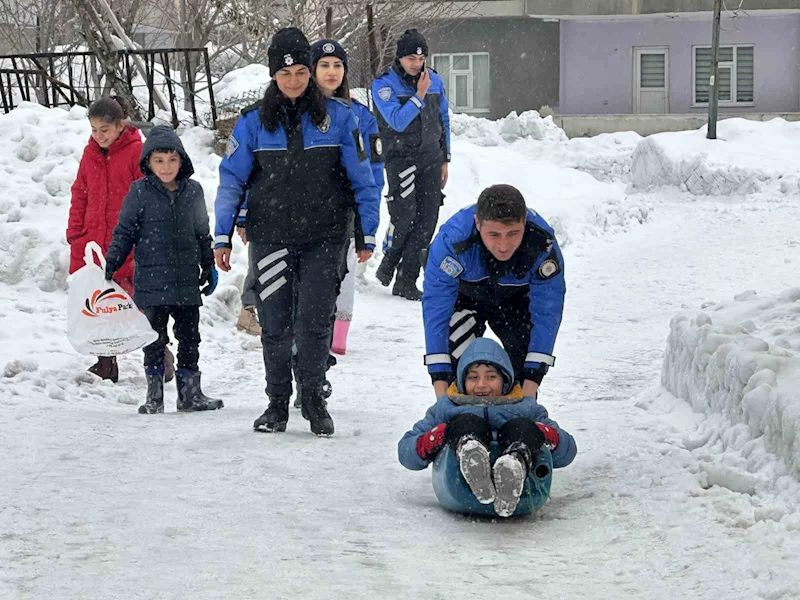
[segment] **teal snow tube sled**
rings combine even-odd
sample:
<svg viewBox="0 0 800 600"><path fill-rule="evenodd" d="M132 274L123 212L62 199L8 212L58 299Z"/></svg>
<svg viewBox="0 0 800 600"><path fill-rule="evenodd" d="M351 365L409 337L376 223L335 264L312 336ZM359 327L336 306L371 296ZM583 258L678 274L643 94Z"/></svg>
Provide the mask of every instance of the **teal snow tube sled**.
<svg viewBox="0 0 800 600"><path fill-rule="evenodd" d="M493 504L484 505L477 501L461 473L458 459L450 447L446 446L443 450L439 452L432 465L432 484L438 500L445 509L459 513L497 517ZM549 497L552 475L552 457L548 448L542 447L536 462L525 482L518 506L512 516L521 516L533 514L546 503ZM499 445L493 441L489 449L492 464L500 456Z"/></svg>

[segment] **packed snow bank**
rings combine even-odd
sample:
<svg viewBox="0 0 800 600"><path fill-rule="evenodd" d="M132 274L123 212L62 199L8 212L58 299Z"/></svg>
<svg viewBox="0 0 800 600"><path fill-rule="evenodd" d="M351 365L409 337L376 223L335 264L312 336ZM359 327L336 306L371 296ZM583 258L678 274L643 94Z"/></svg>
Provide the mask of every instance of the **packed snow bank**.
<svg viewBox="0 0 800 600"><path fill-rule="evenodd" d="M566 141L567 137L563 130L556 125L550 116L542 118L537 111L526 111L519 115L514 111L504 118L494 121L483 118L478 118L463 114L456 113L450 114L451 133L480 146L501 146L519 139L528 138L541 141L554 142Z"/></svg>
<svg viewBox="0 0 800 600"><path fill-rule="evenodd" d="M800 359L795 354L800 351L800 288L793 288L773 297L759 298L753 290L738 294L733 302L707 305L702 313L681 313L672 319L662 371L662 383L671 393L690 402L695 410L722 417L726 423L718 442L742 451L746 461L743 467L753 475L748 481L766 478L778 481L787 475L800 476ZM783 459L782 463L771 464L767 451ZM696 447L708 444L709 440L705 439L689 445Z"/></svg>
<svg viewBox="0 0 800 600"><path fill-rule="evenodd" d="M773 186L783 194L800 192L800 123L791 123L782 119L760 122L736 118L718 122L718 140L706 140L707 127L694 131L656 134L643 139L638 145L633 155L631 173L634 187L645 189L661 186L676 186L695 195L744 195L763 191Z"/></svg>

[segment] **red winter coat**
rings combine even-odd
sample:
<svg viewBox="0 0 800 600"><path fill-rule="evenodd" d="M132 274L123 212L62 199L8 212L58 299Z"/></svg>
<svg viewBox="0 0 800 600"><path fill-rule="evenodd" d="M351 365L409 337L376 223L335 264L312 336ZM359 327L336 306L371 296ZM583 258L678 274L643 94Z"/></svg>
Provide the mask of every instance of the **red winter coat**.
<svg viewBox="0 0 800 600"><path fill-rule="evenodd" d="M102 248L105 254L108 250L123 202L132 183L143 176L140 170L139 165L143 144L139 130L129 124L104 155L99 145L91 138L83 153L76 179L71 189L72 195L66 238L70 246L70 274L83 267L85 244L89 241L96 241ZM132 254L115 275L115 281L133 278L134 266Z"/></svg>

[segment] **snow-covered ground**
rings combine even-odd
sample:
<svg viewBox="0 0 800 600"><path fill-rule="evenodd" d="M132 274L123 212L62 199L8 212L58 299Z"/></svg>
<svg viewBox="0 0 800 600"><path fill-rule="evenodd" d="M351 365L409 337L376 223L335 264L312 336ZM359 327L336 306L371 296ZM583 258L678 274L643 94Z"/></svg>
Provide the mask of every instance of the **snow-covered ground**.
<svg viewBox="0 0 800 600"><path fill-rule="evenodd" d="M554 367L542 386L541 401L576 438L580 451L573 465L555 474L551 501L535 518L505 521L464 518L439 509L428 474L406 472L396 461L396 442L434 400L425 369L420 306L391 296L372 279L375 260L361 279L348 353L330 372L336 436L315 439L296 410L283 435L253 434L250 425L265 405L260 343L234 329L246 252L237 241L233 269L202 310L201 366L208 394L225 398L226 409L213 414L136 415L144 391L141 351L122 357L120 383L102 382L84 372L92 358L75 354L65 337L67 246L63 240L71 181L89 130L83 114L26 105L0 119L0 163L8 187L0 202L0 570L0 598L440 598L501 595L512 598L799 598L800 590L799 426L796 313L800 188L780 185L800 175L782 122L755 125L717 145L694 144L689 132L680 147L659 135L644 140L632 133L569 141L532 113L498 124L458 118L451 171L442 220L473 201L483 187L500 181L519 185L531 205L555 225L565 250L568 296ZM737 173L748 164L726 152L733 143L773 153L748 167L770 174L728 196L703 196L659 175L637 180L637 162L654 143L673 164L691 161L699 148L719 173ZM191 128L182 135L212 208L218 162L210 132Z"/></svg>

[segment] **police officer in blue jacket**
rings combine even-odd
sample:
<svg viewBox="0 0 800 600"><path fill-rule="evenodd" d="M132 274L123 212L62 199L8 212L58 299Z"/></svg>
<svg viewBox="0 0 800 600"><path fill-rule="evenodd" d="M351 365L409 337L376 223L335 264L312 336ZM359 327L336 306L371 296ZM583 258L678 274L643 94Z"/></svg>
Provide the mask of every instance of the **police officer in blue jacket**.
<svg viewBox="0 0 800 600"><path fill-rule="evenodd" d="M487 323L499 338L510 356L517 380L522 383L525 396L534 396L546 372L554 363L553 349L562 318L565 289L563 258L552 229L540 215L527 208L522 194L511 185L493 185L482 192L476 204L460 211L443 224L430 248L425 273L425 288L422 302L426 344L425 360L437 397L445 393L456 369L459 357L475 337L483 336Z"/></svg>
<svg viewBox="0 0 800 600"><path fill-rule="evenodd" d="M412 300L420 300L422 295L416 286L421 264L421 252L429 244L438 220L439 209L443 200L442 190L447 182L450 153L450 131L448 105L442 81L434 71L424 68L428 47L423 35L415 29L406 31L398 40L396 59L392 68L373 82L372 90L383 146L388 186L387 205L391 220L384 246L384 257L375 276L386 287L398 271L392 294Z"/></svg>
<svg viewBox="0 0 800 600"><path fill-rule="evenodd" d="M306 38L297 28L287 28L275 33L268 52L270 72L273 78L260 103L244 110L233 131L220 167L220 184L216 199L215 256L220 269L230 271L231 239L246 193L247 211L244 218L250 249L250 268L257 273L258 304L269 404L266 412L253 423L256 430L285 432L292 386L292 339L296 340L298 351L298 377L302 392L302 411L315 435L332 435L335 427L324 403L323 390L335 301L341 276L339 264L347 239L348 218L355 198L367 248L374 248L379 216L380 192L374 182L363 142L353 112L338 101L325 99L310 77L311 49Z"/></svg>

